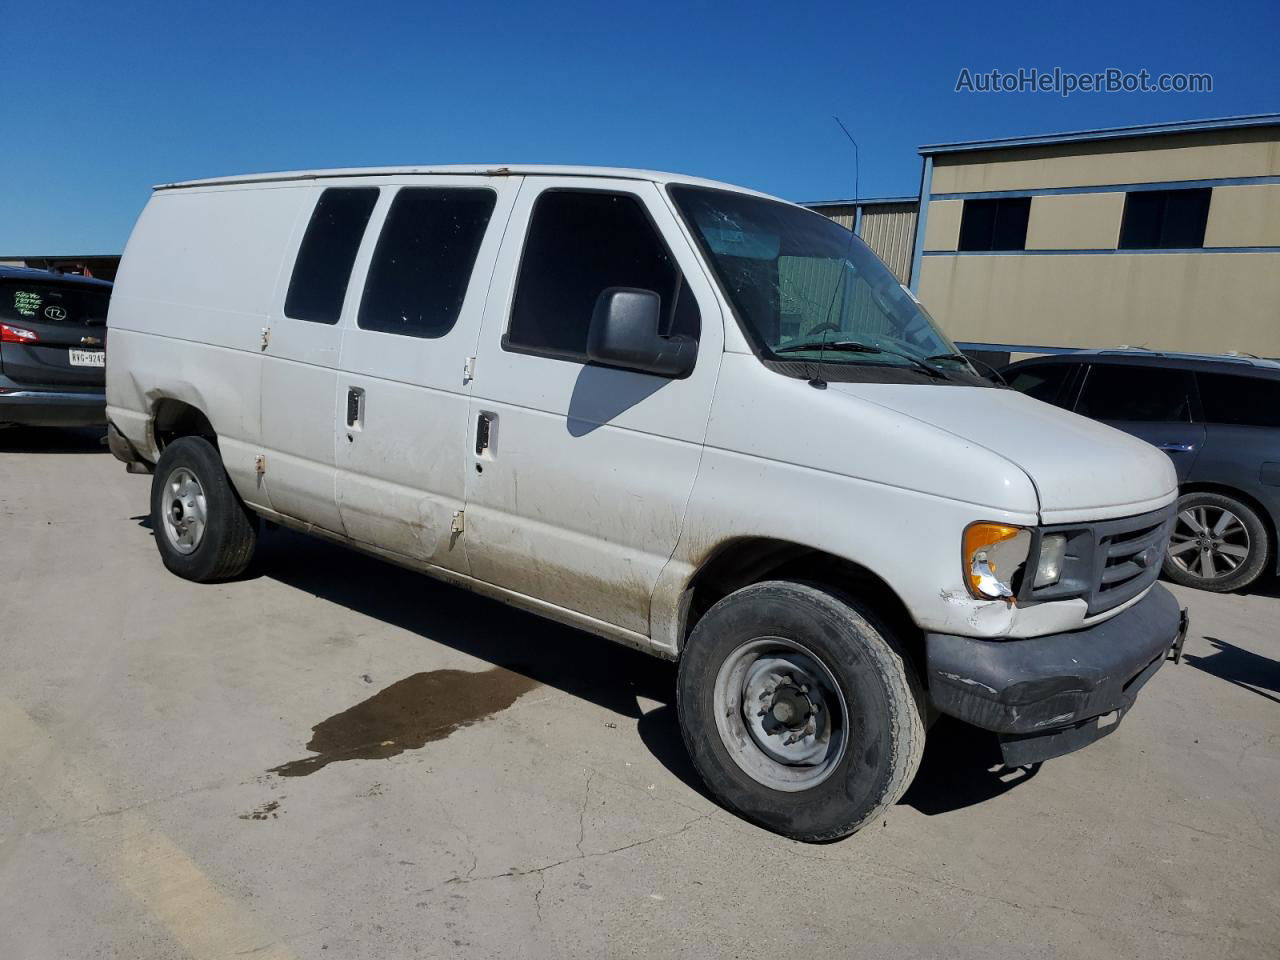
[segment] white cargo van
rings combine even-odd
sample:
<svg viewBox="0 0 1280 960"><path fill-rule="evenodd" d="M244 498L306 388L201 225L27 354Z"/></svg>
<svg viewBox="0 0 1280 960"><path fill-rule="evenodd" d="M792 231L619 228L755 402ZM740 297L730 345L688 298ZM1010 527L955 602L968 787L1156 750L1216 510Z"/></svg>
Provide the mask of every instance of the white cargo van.
<svg viewBox="0 0 1280 960"><path fill-rule="evenodd" d="M379 168L246 176L157 187L128 242L111 303L107 383L111 449L133 469L154 472L151 507L156 544L168 569L197 582L235 577L249 563L260 518L344 543L679 663L678 711L691 757L716 797L746 818L793 837L816 841L850 833L895 802L913 779L935 710L999 734L1007 763L1018 766L1067 753L1110 731L1185 629L1185 617L1157 580L1177 489L1170 459L1142 441L981 380L916 300L857 238L817 213L750 191L677 175L621 169L480 166Z"/></svg>

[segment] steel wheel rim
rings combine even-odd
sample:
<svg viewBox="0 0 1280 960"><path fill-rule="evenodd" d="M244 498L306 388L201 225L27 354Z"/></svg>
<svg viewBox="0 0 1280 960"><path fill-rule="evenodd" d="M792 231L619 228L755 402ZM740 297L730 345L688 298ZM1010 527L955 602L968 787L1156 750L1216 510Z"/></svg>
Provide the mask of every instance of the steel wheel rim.
<svg viewBox="0 0 1280 960"><path fill-rule="evenodd" d="M779 637L762 637L743 643L726 658L716 676L713 700L718 733L725 748L738 767L760 784L786 793L807 790L825 781L840 763L848 746L849 718L844 696L833 674L816 654L797 642Z"/></svg>
<svg viewBox="0 0 1280 960"><path fill-rule="evenodd" d="M164 493L161 503L164 532L171 546L180 554L189 555L199 547L207 528L207 500L201 484L193 472L185 467L179 467L170 473L165 482Z"/></svg>
<svg viewBox="0 0 1280 960"><path fill-rule="evenodd" d="M1247 529L1238 515L1226 508L1206 505L1186 508L1178 513L1168 549L1169 558L1178 569L1192 576L1207 580L1221 579L1234 573L1246 563L1251 549L1251 540Z"/></svg>

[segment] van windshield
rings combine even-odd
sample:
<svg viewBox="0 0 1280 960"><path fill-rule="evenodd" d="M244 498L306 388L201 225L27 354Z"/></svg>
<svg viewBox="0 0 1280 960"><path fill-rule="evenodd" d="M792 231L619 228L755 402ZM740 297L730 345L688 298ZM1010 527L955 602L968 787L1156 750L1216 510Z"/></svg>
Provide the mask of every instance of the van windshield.
<svg viewBox="0 0 1280 960"><path fill-rule="evenodd" d="M940 379L978 380L971 368L925 310L862 241L825 216L776 201L722 190L672 185L671 195L701 245L756 352L764 359L794 367L795 361L822 362L827 377L830 365L891 367L917 380L921 374Z"/></svg>

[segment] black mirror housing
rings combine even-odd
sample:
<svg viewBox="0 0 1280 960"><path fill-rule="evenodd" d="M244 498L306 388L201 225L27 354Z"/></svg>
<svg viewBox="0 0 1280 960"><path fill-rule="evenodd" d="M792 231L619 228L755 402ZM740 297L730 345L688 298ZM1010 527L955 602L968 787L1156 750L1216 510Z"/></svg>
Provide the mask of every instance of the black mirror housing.
<svg viewBox="0 0 1280 960"><path fill-rule="evenodd" d="M637 288L611 287L601 292L595 304L588 335L587 349L588 359L593 363L673 378L683 378L691 373L696 360L697 339L681 335L665 337L660 335L661 298L656 292Z"/></svg>

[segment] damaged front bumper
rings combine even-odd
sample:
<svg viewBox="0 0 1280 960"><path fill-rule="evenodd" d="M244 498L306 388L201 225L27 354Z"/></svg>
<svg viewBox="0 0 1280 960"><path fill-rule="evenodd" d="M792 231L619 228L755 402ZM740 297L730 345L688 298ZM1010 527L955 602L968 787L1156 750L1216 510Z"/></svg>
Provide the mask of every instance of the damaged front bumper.
<svg viewBox="0 0 1280 960"><path fill-rule="evenodd" d="M1187 626L1186 615L1169 591L1157 583L1141 601L1109 620L1081 630L1032 638L996 641L944 634L925 634L930 702L941 712L999 734L1004 761L1011 767L1034 763L1074 751L1113 731L1141 689L1172 651L1179 655Z"/></svg>

